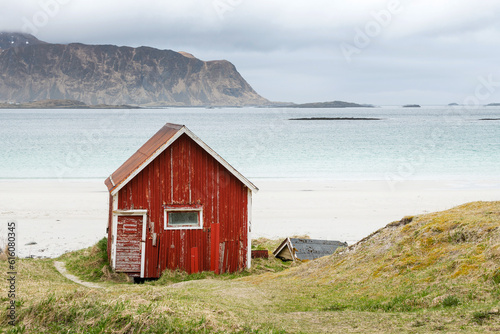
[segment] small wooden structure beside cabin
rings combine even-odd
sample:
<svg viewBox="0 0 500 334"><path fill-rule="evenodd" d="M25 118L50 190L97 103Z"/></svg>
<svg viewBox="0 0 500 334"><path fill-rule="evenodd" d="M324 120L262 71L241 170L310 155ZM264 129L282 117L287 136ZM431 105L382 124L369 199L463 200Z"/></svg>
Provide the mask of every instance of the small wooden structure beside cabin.
<svg viewBox="0 0 500 334"><path fill-rule="evenodd" d="M312 260L321 257L333 254L338 247L347 247L347 244L339 241L323 240L312 239L292 238L286 238L276 249L273 253L274 256L283 260L296 261L296 260L303 261Z"/></svg>
<svg viewBox="0 0 500 334"><path fill-rule="evenodd" d="M260 258L268 259L269 258L269 254L268 250L252 250L251 254L251 258L253 259Z"/></svg>
<svg viewBox="0 0 500 334"><path fill-rule="evenodd" d="M108 229L108 254L112 268L117 272L123 272L132 277L158 278L165 269L179 269L192 273L202 271L212 271L216 273L233 272L249 267L251 262L251 240L250 236L252 192L259 191L255 186L195 135L185 126L167 123L104 182L110 193L110 203Z"/></svg>

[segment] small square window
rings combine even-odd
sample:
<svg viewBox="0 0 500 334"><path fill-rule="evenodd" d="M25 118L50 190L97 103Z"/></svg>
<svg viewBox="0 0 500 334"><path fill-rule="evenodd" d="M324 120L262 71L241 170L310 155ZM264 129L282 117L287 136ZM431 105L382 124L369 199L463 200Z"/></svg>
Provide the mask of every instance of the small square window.
<svg viewBox="0 0 500 334"><path fill-rule="evenodd" d="M198 212L196 211L171 211L173 212L168 212L168 225L171 226L197 226L199 225Z"/></svg>
<svg viewBox="0 0 500 334"><path fill-rule="evenodd" d="M202 228L202 212L201 208L171 208L165 210L165 229L198 229Z"/></svg>

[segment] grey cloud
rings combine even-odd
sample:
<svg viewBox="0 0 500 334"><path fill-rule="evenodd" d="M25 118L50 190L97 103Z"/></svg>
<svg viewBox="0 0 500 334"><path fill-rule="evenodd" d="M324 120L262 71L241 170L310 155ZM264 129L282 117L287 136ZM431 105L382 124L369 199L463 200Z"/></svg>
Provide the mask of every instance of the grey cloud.
<svg viewBox="0 0 500 334"><path fill-rule="evenodd" d="M106 0L27 0L23 1L4 1L0 6L0 30L21 30L25 21L44 11L43 6L52 3L60 4L46 23L38 28L37 37L50 42L81 42L90 44L145 45L166 49L189 51L204 60L225 58L232 61L240 72L259 93L272 100L304 102L331 100L343 98L365 103L388 104L412 101L419 103L448 103L450 98L463 95L476 84L478 75L500 74L497 62L500 50L496 46L500 38L500 2L492 0L474 2L467 0L423 0L419 1L399 0L318 0L314 1L296 0L185 0L181 1L151 0ZM399 4L400 10L383 25L378 33L366 38L362 46L356 44L359 33L366 34L366 27L377 24L376 15L387 11L392 2ZM349 45L357 50L350 62L344 57L341 45Z"/></svg>

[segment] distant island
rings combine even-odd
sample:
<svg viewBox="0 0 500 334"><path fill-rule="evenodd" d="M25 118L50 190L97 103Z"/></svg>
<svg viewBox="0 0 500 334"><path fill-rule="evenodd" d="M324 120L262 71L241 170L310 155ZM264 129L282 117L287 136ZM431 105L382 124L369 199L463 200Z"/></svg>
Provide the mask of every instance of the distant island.
<svg viewBox="0 0 500 334"><path fill-rule="evenodd" d="M288 120L298 120L313 121L320 120L318 121L329 120L353 120L357 121L362 120L369 120L367 121L376 120L382 120L379 118L368 118L344 117L312 117L308 118L291 118Z"/></svg>
<svg viewBox="0 0 500 334"><path fill-rule="evenodd" d="M500 103L491 103L486 105L484 106L500 106Z"/></svg>
<svg viewBox="0 0 500 334"><path fill-rule="evenodd" d="M287 105L284 107L297 108L374 108L374 106L369 104L359 104L350 102L338 101L330 101L328 102L318 102L299 104L293 104Z"/></svg>
<svg viewBox="0 0 500 334"><path fill-rule="evenodd" d="M104 104L94 105L88 105L82 102L73 100L44 100L40 101L36 101L23 103L0 103L0 109L138 109L141 107L126 105L108 105Z"/></svg>
<svg viewBox="0 0 500 334"><path fill-rule="evenodd" d="M459 104L457 103L449 103L448 106L459 106Z"/></svg>
<svg viewBox="0 0 500 334"><path fill-rule="evenodd" d="M417 104L410 104L406 105L403 105L403 108L420 108L421 106Z"/></svg>

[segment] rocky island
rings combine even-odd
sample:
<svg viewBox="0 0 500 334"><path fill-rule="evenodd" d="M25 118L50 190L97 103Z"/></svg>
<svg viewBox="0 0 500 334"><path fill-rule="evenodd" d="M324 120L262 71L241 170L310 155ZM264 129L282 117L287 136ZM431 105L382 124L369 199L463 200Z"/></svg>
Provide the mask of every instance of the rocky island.
<svg viewBox="0 0 500 334"><path fill-rule="evenodd" d="M0 103L0 109L138 109L141 107L126 105L106 105L102 104L96 105L88 105L84 103L79 101L69 100L41 100L43 101L38 101L23 103Z"/></svg>
<svg viewBox="0 0 500 334"><path fill-rule="evenodd" d="M299 104L294 104L286 105L286 107L295 108L371 108L375 107L373 105L365 104L359 104L350 102L338 101L332 101L328 102L319 102Z"/></svg>

